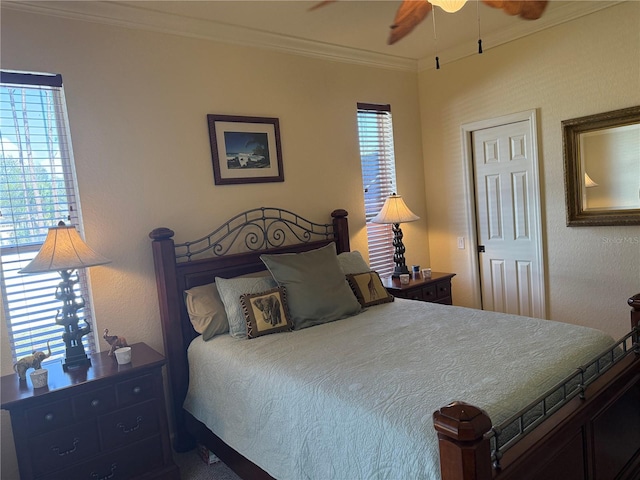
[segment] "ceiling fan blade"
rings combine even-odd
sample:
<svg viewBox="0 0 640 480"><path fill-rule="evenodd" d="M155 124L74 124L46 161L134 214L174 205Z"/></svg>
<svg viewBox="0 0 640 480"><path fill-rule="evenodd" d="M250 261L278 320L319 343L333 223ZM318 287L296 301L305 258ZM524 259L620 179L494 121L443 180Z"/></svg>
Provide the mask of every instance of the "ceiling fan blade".
<svg viewBox="0 0 640 480"><path fill-rule="evenodd" d="M391 45L408 35L412 30L426 18L433 8L432 4L425 0L403 0L396 14L387 43ZM500 9L510 15L518 15L522 18L530 20L534 20L540 18L547 6L548 0L481 0L487 5L491 7ZM333 3L338 0L322 0L308 9L315 10L326 5Z"/></svg>
<svg viewBox="0 0 640 480"><path fill-rule="evenodd" d="M432 9L432 5L427 0L404 0L397 11L394 22L391 26L391 31L387 42L390 46L403 38L415 28L418 24L422 22Z"/></svg>
<svg viewBox="0 0 640 480"><path fill-rule="evenodd" d="M534 20L541 17L548 3L548 0L534 0L532 1L527 1L523 2L522 9L520 13L520 17L530 20Z"/></svg>
<svg viewBox="0 0 640 480"><path fill-rule="evenodd" d="M519 15L522 19L534 20L540 18L546 7L549 0L483 0L483 3L494 8L502 9L506 13L510 15Z"/></svg>

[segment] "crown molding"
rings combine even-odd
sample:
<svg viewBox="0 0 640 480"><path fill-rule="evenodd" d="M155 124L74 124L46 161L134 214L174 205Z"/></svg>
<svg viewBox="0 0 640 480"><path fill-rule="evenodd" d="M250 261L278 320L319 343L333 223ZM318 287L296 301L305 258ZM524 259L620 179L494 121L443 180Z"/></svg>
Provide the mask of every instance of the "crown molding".
<svg viewBox="0 0 640 480"><path fill-rule="evenodd" d="M616 0L603 2L567 2L561 6L544 14L541 18L534 21L519 21L512 26L495 33L482 35L483 52L496 47L541 31L576 19L625 2ZM477 42L466 45L461 45L438 53L441 66L454 61L477 54ZM435 54L430 58L423 58L418 61L418 71L435 69Z"/></svg>
<svg viewBox="0 0 640 480"><path fill-rule="evenodd" d="M129 28L146 30L208 40L247 47L268 49L286 53L346 63L396 70L417 71L418 62L415 60L363 50L328 44L282 35L206 20L178 16L144 9L115 2L92 1L42 2L2 1L2 8L7 9Z"/></svg>
<svg viewBox="0 0 640 480"><path fill-rule="evenodd" d="M208 20L185 17L153 11L123 3L102 1L70 1L58 2L2 1L2 8L116 26L171 34L254 48L261 48L314 58L379 68L416 72L435 69L433 56L417 60L329 44L241 27ZM548 12L536 21L514 22L513 26L492 34L482 35L484 51L621 3L617 1L569 2ZM473 42L437 52L442 65L477 54L477 44Z"/></svg>

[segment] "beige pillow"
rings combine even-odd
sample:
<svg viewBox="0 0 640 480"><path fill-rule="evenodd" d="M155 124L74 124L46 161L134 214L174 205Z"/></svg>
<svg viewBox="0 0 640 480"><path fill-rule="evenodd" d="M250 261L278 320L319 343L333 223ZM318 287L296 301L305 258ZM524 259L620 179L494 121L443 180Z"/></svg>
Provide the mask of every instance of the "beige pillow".
<svg viewBox="0 0 640 480"><path fill-rule="evenodd" d="M188 313L194 330L202 335L204 340L206 341L217 335L228 332L229 328L226 312L215 283L195 287L185 291L185 301Z"/></svg>
<svg viewBox="0 0 640 480"><path fill-rule="evenodd" d="M205 285L194 287L185 291L185 304L193 327L196 332L202 334L204 340L206 341L217 335L229 332L229 326L228 317L217 287L215 283L211 283ZM268 270L261 271L242 275L234 278L246 278L251 277L255 278L266 277L271 277Z"/></svg>

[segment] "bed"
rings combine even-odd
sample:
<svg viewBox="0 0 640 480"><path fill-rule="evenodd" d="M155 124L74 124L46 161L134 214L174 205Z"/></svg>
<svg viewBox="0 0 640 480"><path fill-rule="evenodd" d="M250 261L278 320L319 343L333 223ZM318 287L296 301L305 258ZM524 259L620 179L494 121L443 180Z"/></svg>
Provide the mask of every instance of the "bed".
<svg viewBox="0 0 640 480"><path fill-rule="evenodd" d="M346 210L333 210L330 223L314 223L284 209L259 208L240 213L201 239L175 244L171 229L157 228L151 234L174 424L174 449L185 452L199 443L205 445L244 479L353 478L397 478L457 480L522 479L636 479L640 477L640 352L639 342L640 294L631 297L631 333L617 341L595 330L553 322L407 300L373 301L356 286L360 275L348 274L352 296L367 306L335 320L308 324L304 327L243 340L224 333L208 339L196 332L185 303L192 291L210 286L217 277L220 288L246 276L259 285L275 276L287 286L281 299L298 316L297 286L280 277L278 261L311 257L332 250L335 257L351 258ZM261 293L243 295L243 302L257 299Z"/></svg>

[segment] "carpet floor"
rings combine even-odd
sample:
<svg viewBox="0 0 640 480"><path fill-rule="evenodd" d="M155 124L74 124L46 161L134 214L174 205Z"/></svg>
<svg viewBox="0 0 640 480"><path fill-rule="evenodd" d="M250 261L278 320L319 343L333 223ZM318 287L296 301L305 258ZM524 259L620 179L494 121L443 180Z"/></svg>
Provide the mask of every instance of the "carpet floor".
<svg viewBox="0 0 640 480"><path fill-rule="evenodd" d="M218 462L208 466L200 457L196 449L185 453L174 453L174 459L180 470L181 480L241 480L238 476L222 462Z"/></svg>

